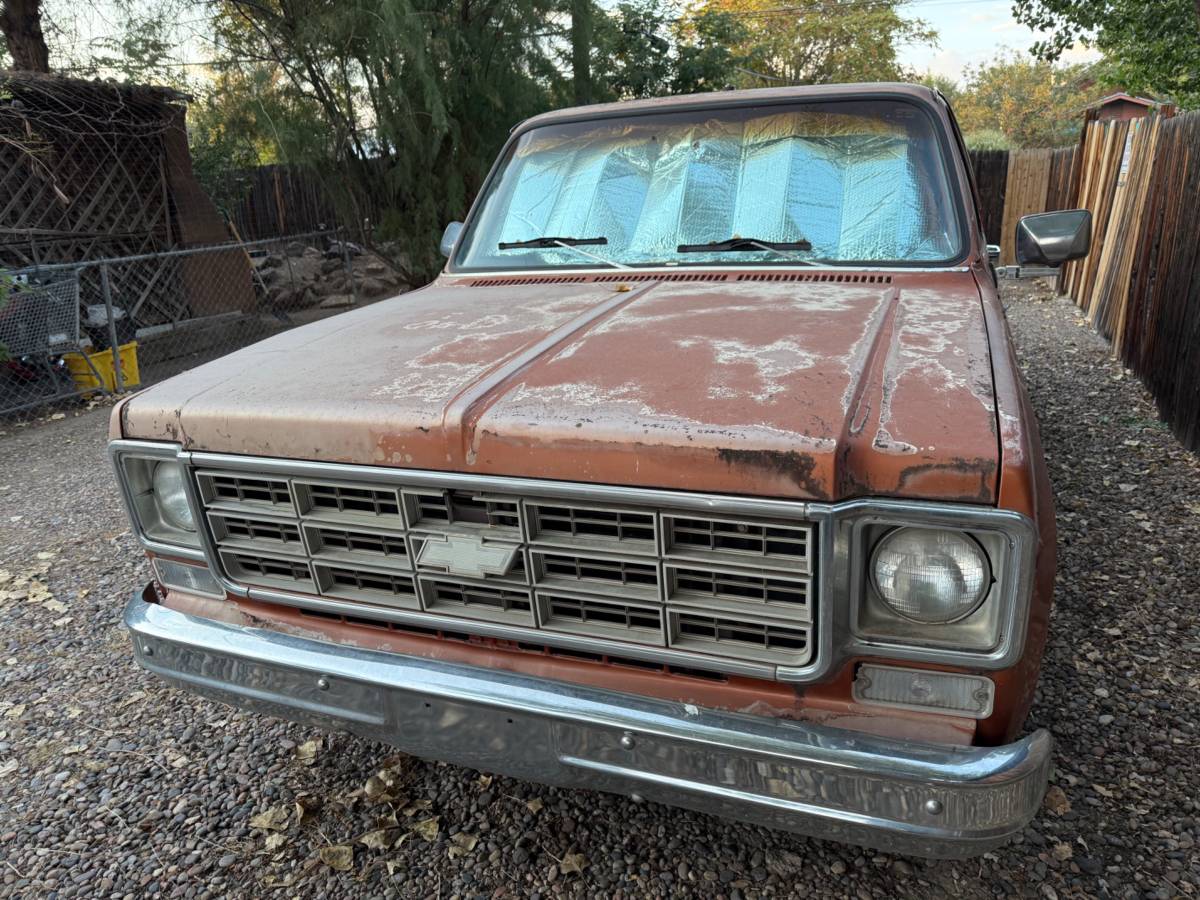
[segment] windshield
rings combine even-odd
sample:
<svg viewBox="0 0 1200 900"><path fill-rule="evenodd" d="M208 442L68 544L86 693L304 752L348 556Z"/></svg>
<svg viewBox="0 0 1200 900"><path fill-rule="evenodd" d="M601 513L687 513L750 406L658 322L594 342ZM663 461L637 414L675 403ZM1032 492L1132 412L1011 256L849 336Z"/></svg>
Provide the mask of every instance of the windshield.
<svg viewBox="0 0 1200 900"><path fill-rule="evenodd" d="M550 125L528 131L511 146L460 243L455 262L458 270L538 269L668 265L850 263L881 264L951 262L961 255L961 229L934 123L922 109L899 99L707 109Z"/></svg>

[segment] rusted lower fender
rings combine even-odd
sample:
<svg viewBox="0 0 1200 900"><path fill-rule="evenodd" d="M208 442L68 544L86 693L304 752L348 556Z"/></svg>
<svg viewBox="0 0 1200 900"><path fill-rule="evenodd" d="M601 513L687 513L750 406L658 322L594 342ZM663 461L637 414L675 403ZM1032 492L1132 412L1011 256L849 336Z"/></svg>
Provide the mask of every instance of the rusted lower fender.
<svg viewBox="0 0 1200 900"><path fill-rule="evenodd" d="M1057 543L1053 494L1045 462L1036 418L1022 380L1001 302L989 277L981 268L976 272L980 282L985 319L992 350L993 371L1001 451L998 506L1024 514L1035 522L1040 538L1025 650L1017 666L992 675L997 685L994 716L980 723L979 734L983 743L999 743L1018 735L1032 703L1043 656L1055 581Z"/></svg>

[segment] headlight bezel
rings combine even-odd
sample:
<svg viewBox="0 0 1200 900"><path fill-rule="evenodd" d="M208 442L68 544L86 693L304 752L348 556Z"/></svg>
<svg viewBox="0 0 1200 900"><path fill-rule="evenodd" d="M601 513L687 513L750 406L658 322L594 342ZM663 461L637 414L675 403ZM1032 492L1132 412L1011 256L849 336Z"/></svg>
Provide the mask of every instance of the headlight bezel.
<svg viewBox="0 0 1200 900"><path fill-rule="evenodd" d="M1031 519L1013 511L953 504L936 504L900 501L862 501L858 510L846 510L841 537L849 563L847 585L849 648L855 655L991 669L1007 668L1017 663L1023 651L1036 565L1037 532ZM969 615L946 624L925 624L903 618L887 605L876 589L872 571L877 544L885 535L901 527L948 529L966 534L982 547L991 573L991 585L981 602Z"/></svg>
<svg viewBox="0 0 1200 900"><path fill-rule="evenodd" d="M199 561L206 561L199 529L198 507L188 477L187 469L179 458L179 445L152 442L114 441L110 445L110 455L134 533L145 548L156 553ZM160 510L154 495L154 469L161 464L175 465L181 468L183 488L195 529L187 530L169 522Z"/></svg>

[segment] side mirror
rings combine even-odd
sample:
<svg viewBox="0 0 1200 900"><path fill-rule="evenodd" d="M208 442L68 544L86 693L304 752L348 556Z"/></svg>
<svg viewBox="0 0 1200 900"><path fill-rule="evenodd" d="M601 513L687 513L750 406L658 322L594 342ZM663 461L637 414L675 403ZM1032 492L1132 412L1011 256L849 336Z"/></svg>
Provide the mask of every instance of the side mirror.
<svg viewBox="0 0 1200 900"><path fill-rule="evenodd" d="M1084 209L1077 209L1044 213L1026 216L1019 220L1016 231L1016 256L1019 264L1056 267L1067 261L1086 256L1090 247L1092 223L1091 211Z"/></svg>
<svg viewBox="0 0 1200 900"><path fill-rule="evenodd" d="M453 221L446 226L441 238L439 246L440 253L445 257L449 258L453 252L456 243L461 233L463 227L463 223L458 221Z"/></svg>

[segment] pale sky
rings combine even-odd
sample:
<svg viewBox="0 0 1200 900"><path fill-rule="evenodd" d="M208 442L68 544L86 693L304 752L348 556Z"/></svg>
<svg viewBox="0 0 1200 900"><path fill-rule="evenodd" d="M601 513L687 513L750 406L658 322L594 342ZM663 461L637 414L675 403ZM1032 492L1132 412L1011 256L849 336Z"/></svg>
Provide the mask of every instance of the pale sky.
<svg viewBox="0 0 1200 900"><path fill-rule="evenodd" d="M921 73L926 71L960 80L965 66L988 61L1005 48L1024 52L1037 40L1039 35L1012 17L1012 0L913 0L900 8L905 17L923 19L940 33L939 48L919 47L904 47L901 53L901 62ZM1078 46L1064 54L1063 62L1083 62L1098 58L1099 54Z"/></svg>

